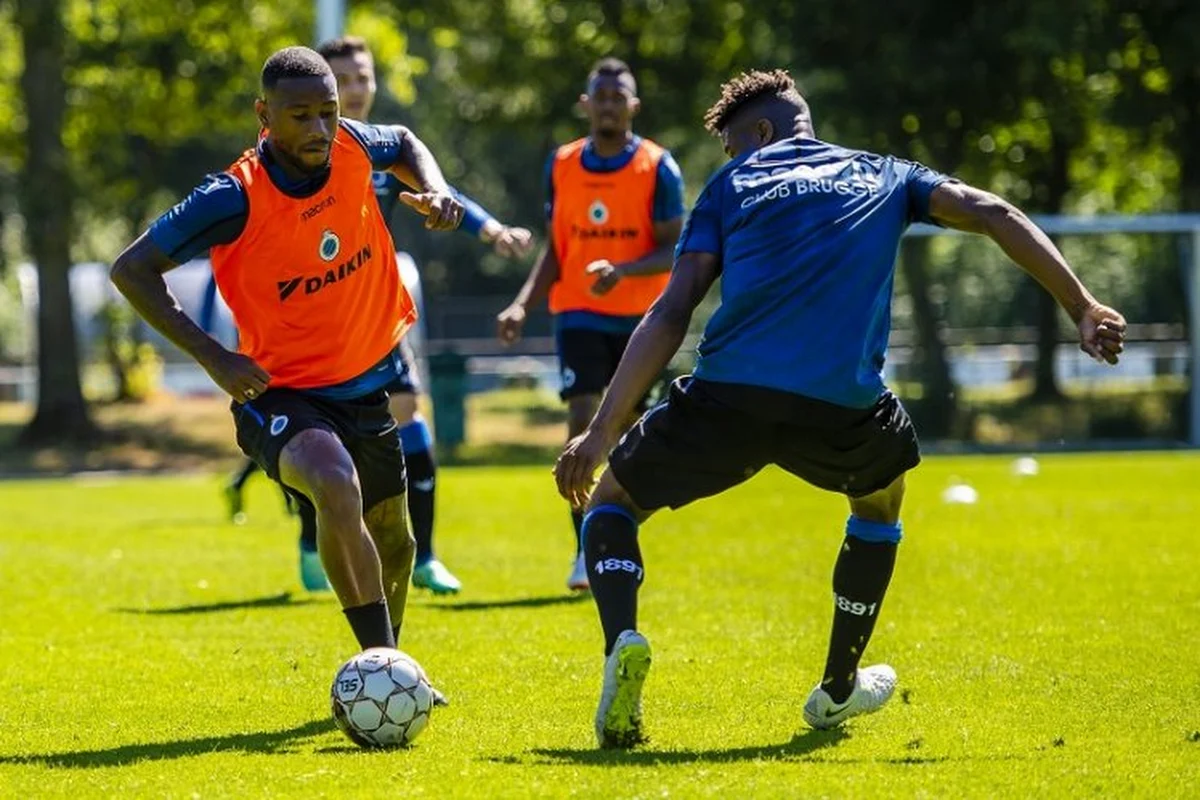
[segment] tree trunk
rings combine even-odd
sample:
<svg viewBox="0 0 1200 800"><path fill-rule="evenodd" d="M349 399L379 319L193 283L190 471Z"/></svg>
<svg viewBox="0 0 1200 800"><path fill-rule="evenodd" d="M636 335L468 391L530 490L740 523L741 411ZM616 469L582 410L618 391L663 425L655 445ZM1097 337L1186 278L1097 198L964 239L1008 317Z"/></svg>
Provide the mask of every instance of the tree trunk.
<svg viewBox="0 0 1200 800"><path fill-rule="evenodd" d="M21 445L88 443L96 436L81 389L78 352L69 284L71 224L73 194L62 137L65 106L63 0L18 0L16 18L21 31L25 63L21 84L28 120L26 132L27 157L20 193L26 225L27 247L38 267L38 398L36 414L19 438Z"/></svg>
<svg viewBox="0 0 1200 800"><path fill-rule="evenodd" d="M945 437L952 433L957 415L957 392L951 376L945 345L940 334L940 320L930 297L930 288L927 270L931 241L928 237L912 237L902 240L900 266L911 296L913 320L916 328L920 378L923 388L923 398L920 404L923 433L932 437Z"/></svg>
<svg viewBox="0 0 1200 800"><path fill-rule="evenodd" d="M1041 402L1055 402L1064 399L1057 377L1055 362L1056 353L1059 343L1059 311L1057 303L1051 295L1039 286L1036 313L1036 360L1034 374L1035 380L1032 399ZM1047 177L1047 209L1052 213L1062 213L1069 186L1069 161L1072 143L1061 133L1054 133L1052 137L1050 172Z"/></svg>
<svg viewBox="0 0 1200 800"><path fill-rule="evenodd" d="M1059 306L1053 296L1039 286L1037 291L1036 328L1036 357L1034 375L1035 380L1032 399L1041 402L1055 402L1064 398L1057 379L1055 359L1057 347L1059 346L1058 325Z"/></svg>

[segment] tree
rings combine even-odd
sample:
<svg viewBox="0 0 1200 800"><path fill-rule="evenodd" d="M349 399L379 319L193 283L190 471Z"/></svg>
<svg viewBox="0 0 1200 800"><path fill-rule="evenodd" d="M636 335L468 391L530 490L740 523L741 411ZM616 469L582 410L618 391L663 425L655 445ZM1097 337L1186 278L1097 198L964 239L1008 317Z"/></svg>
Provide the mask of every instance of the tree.
<svg viewBox="0 0 1200 800"><path fill-rule="evenodd" d="M79 360L69 284L71 256L73 193L62 133L67 98L64 77L65 33L62 22L63 0L18 0L16 18L21 31L24 59L21 85L28 121L26 132L27 159L22 177L21 197L29 251L38 266L38 402L35 415L18 439L24 445L90 441L97 435L81 391Z"/></svg>

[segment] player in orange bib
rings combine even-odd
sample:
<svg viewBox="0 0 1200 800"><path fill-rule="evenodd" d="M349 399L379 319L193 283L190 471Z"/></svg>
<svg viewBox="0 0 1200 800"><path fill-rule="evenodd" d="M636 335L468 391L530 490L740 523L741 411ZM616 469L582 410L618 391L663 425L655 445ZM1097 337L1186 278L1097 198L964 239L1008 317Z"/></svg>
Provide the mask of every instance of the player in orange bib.
<svg viewBox="0 0 1200 800"><path fill-rule="evenodd" d="M257 143L222 174L210 176L183 202L164 215L118 257L111 270L114 283L149 323L204 367L215 383L231 396L239 447L287 490L316 506L320 558L361 648L397 645L415 549L406 518L404 469L400 441L384 388L400 371L397 344L418 313L396 270L393 243L374 196L372 170L388 170L418 192L401 194L401 201L426 217L426 228L441 230L457 228L463 212L428 148L405 127L369 125L339 118L337 83L325 59L306 47L288 47L273 54L264 65L256 110L263 132ZM177 240L180 231L188 232L187 246L209 246L215 280L240 332L239 352L228 351L183 314L161 275L179 264L162 243Z"/></svg>
<svg viewBox="0 0 1200 800"><path fill-rule="evenodd" d="M668 150L632 132L632 120L640 108L635 79L626 63L609 57L595 64L579 102L590 122L589 136L559 147L547 163L547 244L514 302L498 316L498 336L507 344L519 339L529 306L548 294L554 320L562 386L561 396L568 403L568 440L587 428L635 327L666 284L683 218L683 187L680 172ZM568 588L585 591L589 585L580 540L582 513L572 510L576 547Z"/></svg>

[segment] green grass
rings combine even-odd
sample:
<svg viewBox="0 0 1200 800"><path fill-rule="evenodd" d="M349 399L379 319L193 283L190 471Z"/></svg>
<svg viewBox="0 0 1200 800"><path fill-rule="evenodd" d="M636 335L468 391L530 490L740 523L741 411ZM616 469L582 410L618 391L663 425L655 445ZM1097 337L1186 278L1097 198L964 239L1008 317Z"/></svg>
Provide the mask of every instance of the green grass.
<svg viewBox="0 0 1200 800"><path fill-rule="evenodd" d="M569 526L545 468L445 470L440 483L440 550L468 590L456 600L412 599L403 644L453 700L409 751L361 752L344 740L329 720L326 693L335 668L356 649L334 600L298 592L292 527L267 483L253 484L249 525L238 529L222 521L215 479L175 478L0 483L0 681L0 797L151 797L642 797L719 795L729 797L1190 797L1200 785L1200 537L1200 456L1168 454L1046 457L1038 477L1014 478L1007 458L930 459L911 477L901 558L868 659L895 665L903 688L887 708L831 734L806 731L799 710L822 665L831 607L829 577L845 515L844 505L773 470L725 496L650 521L641 537L648 568L640 621L656 652L644 706L651 744L631 753L597 752L590 731L601 666L599 632L591 602L570 602L561 589L568 568ZM938 496L955 474L980 490L977 506L947 506Z"/></svg>

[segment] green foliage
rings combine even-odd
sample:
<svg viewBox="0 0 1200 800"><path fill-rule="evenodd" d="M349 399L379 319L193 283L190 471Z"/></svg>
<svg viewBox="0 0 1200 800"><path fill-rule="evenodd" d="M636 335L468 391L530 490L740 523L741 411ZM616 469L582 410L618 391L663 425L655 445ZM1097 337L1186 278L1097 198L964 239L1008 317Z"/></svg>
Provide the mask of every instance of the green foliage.
<svg viewBox="0 0 1200 800"><path fill-rule="evenodd" d="M112 371L116 391L114 399L119 401L144 402L161 390L162 380L162 361L151 344L137 339L136 314L128 304L109 301L104 305L99 314L102 330L102 343L106 361Z"/></svg>
<svg viewBox="0 0 1200 800"><path fill-rule="evenodd" d="M7 274L0 274L0 365L20 363L26 361L29 351L29 344L26 334L29 327L27 311L23 305L20 288L14 271Z"/></svg>
<svg viewBox="0 0 1200 800"><path fill-rule="evenodd" d="M570 601L561 585L569 562L570 526L545 469L445 469L440 482L439 552L464 580L466 592L451 601L412 594L402 644L451 699L409 751L367 753L350 746L329 720L328 690L334 670L357 649L335 599L297 590L295 531L274 486L251 481L246 528L225 524L217 482L204 478L3 483L5 622L0 680L20 689L20 710L0 730L0 785L13 797L363 797L399 791L410 797L921 797L1181 797L1200 784L1194 678L1185 668L1200 661L1192 611L1200 606L1200 539L1187 534L1200 514L1200 458L1184 454L1040 457L1040 475L1016 478L1009 458L930 458L909 479L901 559L866 659L895 666L900 689L890 706L835 733L812 734L800 719L800 705L821 674L830 615L829 575L844 526L846 503L771 468L729 494L651 519L641 539L648 572L638 611L655 656L643 703L650 744L630 753L596 751L591 722L600 688L601 640L591 600ZM952 480L978 489L977 505L944 505L939 496ZM1167 663L1184 665L1174 679L1162 679Z"/></svg>

